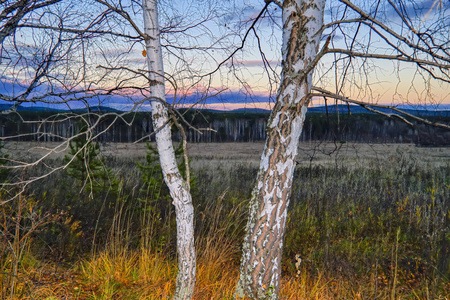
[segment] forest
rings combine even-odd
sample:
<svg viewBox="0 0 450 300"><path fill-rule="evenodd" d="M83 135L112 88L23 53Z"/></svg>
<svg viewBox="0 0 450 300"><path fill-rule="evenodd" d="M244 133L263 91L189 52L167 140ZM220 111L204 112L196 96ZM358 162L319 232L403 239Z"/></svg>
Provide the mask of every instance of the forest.
<svg viewBox="0 0 450 300"><path fill-rule="evenodd" d="M376 114L364 112L352 113L325 113L323 107L320 112L307 113L301 141L334 141L380 143L412 143L419 146L450 146L450 131L445 129L433 127L417 122L412 126L394 118L390 119ZM206 110L195 110L191 111L179 110L192 127L201 130L186 129L187 142L248 142L265 141L267 121L269 112L255 112L251 110L240 112L233 112ZM1 136L18 136L11 140L24 141L43 141L56 142L72 136L80 129L81 124L76 118L67 118L67 114L62 114L59 118L66 118L62 121L51 111L22 110L20 115L0 115ZM123 120L116 121L114 116L102 116L112 109L105 108L92 116L90 122L94 123L97 119L101 118L101 122L93 130L94 135L104 132L96 138L96 142L105 143L126 143L150 141L154 141L153 128L150 114L141 112L125 115ZM432 122L450 123L450 114L446 111L439 111L427 117ZM182 137L176 126L172 126L172 133L174 141L180 141ZM72 114L83 115L83 111L76 111ZM53 121L42 122L51 116Z"/></svg>

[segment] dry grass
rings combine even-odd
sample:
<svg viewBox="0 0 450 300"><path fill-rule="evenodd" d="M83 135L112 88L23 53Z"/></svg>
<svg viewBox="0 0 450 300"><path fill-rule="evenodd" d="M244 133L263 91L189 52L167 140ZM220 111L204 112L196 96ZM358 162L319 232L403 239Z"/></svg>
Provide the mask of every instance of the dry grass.
<svg viewBox="0 0 450 300"><path fill-rule="evenodd" d="M449 161L450 155L450 147L437 147L433 148L417 147L412 144L389 144L347 143L343 144L327 142L302 142L299 147L299 156L298 161L303 164L308 164L312 160L314 164L320 164L333 163L337 160L361 160L370 161L383 159L388 155L403 155L422 158L423 163L433 163L444 164ZM231 160L235 162L243 162L258 163L264 146L264 142L254 142L252 143L192 143L188 144L188 154L194 160ZM41 156L57 146L59 143L50 142L46 143L32 142L9 142L5 144L5 151L12 154L13 157L27 159L35 158ZM144 158L146 153L146 143L110 143L101 145L102 155L129 159L134 160L140 160ZM61 158L68 153L68 148L62 148L50 155L50 158Z"/></svg>
<svg viewBox="0 0 450 300"><path fill-rule="evenodd" d="M450 285L448 279L433 271L445 248L439 244L447 241L436 236L448 225L448 167L450 160L450 148L417 148L413 145L395 144L323 144L305 143L300 146L299 163L290 215L301 222L290 222L286 239L285 254L290 257L300 252L304 260L299 270L295 270L293 263L286 257L280 299L449 299ZM198 261L195 299L232 299L238 277L241 240L246 214L245 202L250 191L263 143L228 143L224 144L191 144L189 148L193 169L205 171L197 175L199 190L196 201L197 222L196 227L197 235L203 238L196 241ZM85 255L83 261L67 266L37 263L21 266L18 276L17 299L169 299L175 290L176 261L170 237L171 223L165 220L155 224L163 245L145 251L137 246L122 249L119 242L94 255ZM104 155L118 156L130 163L132 170L136 171L135 160L143 160L146 152L144 144L113 144L104 146ZM24 143L8 143L6 151L14 157L29 157L43 154L38 148L31 148L30 153L24 150L31 146ZM394 233L403 228L402 268L391 268L396 249ZM408 271L409 261L418 262L418 270ZM140 180L139 174L127 175L127 179ZM324 248L335 254L336 260L331 260ZM160 200L159 205L170 207L170 202ZM300 271L300 277L295 277L296 271ZM428 263L423 262L428 254ZM439 170L435 167L448 166ZM350 165L356 168L342 168ZM410 275L423 276L414 278Z"/></svg>
<svg viewBox="0 0 450 300"><path fill-rule="evenodd" d="M14 299L44 299L49 300L60 299L169 299L172 295L175 287L176 267L175 262L162 255L142 250L137 252L124 251L115 255L105 252L87 260L79 263L78 267L72 270L62 270L54 266L47 265L26 274L21 274L35 284L35 288L28 295L24 294ZM298 300L321 299L391 299L392 291L392 282L382 285L372 276L348 279L341 277L329 278L323 272L316 275L308 274L307 269L301 269L300 277L284 276L281 283L280 299ZM216 245L217 256L209 252L210 262L200 259L198 265L196 290L194 299L200 300L221 299L233 299L234 291L238 276L238 264L230 257L222 256L224 248L220 245ZM399 281L395 289L395 299L431 299L426 295L427 288L419 285L414 287L407 283ZM448 299L450 291L449 283L442 288L441 296L435 299Z"/></svg>

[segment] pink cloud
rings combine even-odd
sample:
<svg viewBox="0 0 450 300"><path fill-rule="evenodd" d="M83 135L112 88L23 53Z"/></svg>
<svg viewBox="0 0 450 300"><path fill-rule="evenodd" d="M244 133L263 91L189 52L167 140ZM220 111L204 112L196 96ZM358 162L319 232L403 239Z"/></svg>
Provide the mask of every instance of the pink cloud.
<svg viewBox="0 0 450 300"><path fill-rule="evenodd" d="M261 60L234 60L234 63L248 67L264 67L264 62ZM268 63L273 67L274 67L281 64L281 61L277 60L269 60Z"/></svg>
<svg viewBox="0 0 450 300"><path fill-rule="evenodd" d="M220 103L206 104L202 104L195 107L198 109L207 109L220 110L229 111L242 108L253 109L260 109L271 110L273 107L274 103L264 102L260 103ZM176 108L187 108L192 106L188 104L181 104L176 106L178 107Z"/></svg>

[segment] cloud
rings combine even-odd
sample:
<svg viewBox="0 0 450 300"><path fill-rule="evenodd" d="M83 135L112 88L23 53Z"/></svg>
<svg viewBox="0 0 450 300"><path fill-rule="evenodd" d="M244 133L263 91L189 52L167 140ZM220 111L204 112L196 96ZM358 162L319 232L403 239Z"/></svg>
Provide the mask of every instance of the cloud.
<svg viewBox="0 0 450 300"><path fill-rule="evenodd" d="M245 104L266 103L270 102L270 98L267 93L259 92L252 92L252 94L249 94L242 91L228 91L215 95L209 95L202 92L189 94L175 100L175 103L183 105L191 105L195 103L200 103L200 105L207 104L219 104L230 103ZM168 94L166 98L169 103L173 103L173 95Z"/></svg>
<svg viewBox="0 0 450 300"><path fill-rule="evenodd" d="M261 60L234 60L234 63L237 63L238 65L242 65L246 67L264 67L264 62ZM281 64L281 61L277 60L269 60L268 63L273 67L277 66Z"/></svg>
<svg viewBox="0 0 450 300"><path fill-rule="evenodd" d="M408 1L396 3L396 7L400 13L407 14L411 18L419 18L423 20L430 16L434 15L440 10L446 10L450 9L450 1L446 0L423 0L419 1ZM385 13L386 17L399 17L397 12L392 5L386 5L384 13Z"/></svg>
<svg viewBox="0 0 450 300"><path fill-rule="evenodd" d="M270 110L272 109L274 104L270 102L250 103L229 103L223 102L225 103L210 103L198 105L196 108L202 109L206 109L219 110L228 111L245 108L246 109L259 109ZM186 108L191 107L187 104L182 104L184 105L177 105L178 108Z"/></svg>

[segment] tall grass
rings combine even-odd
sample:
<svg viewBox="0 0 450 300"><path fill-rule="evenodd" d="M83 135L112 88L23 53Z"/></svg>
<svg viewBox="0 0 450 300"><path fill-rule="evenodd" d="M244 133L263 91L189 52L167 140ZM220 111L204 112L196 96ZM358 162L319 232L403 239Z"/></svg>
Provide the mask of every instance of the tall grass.
<svg viewBox="0 0 450 300"><path fill-rule="evenodd" d="M398 160L382 160L367 164L340 162L319 166L299 166L296 171L284 245L281 299L443 299L450 294L449 278L450 274L450 165L436 167L417 163L400 156ZM176 271L176 244L174 211L156 164L152 159L141 162L145 168L137 168L135 162L124 159L105 159L105 165L114 175L114 193L107 184L91 200L86 200L87 195L67 185L55 185L49 178L47 192L43 193L40 186L31 187L41 211L56 212L56 208L65 210L62 217L30 235L34 246L25 248L29 257L36 257L36 262L32 267L21 264L16 275L30 286L28 293L22 293L21 298L56 299L63 297L74 299L166 299L174 290ZM232 299L238 275L241 247L247 215L247 207L257 170L249 164L223 160L219 166L212 160L198 164L201 168L193 170L192 190L195 208L195 228L198 265L196 299ZM59 280L46 280L59 271L68 274ZM78 200L84 206L78 210L72 207ZM56 271L48 273L48 265L54 266Z"/></svg>

